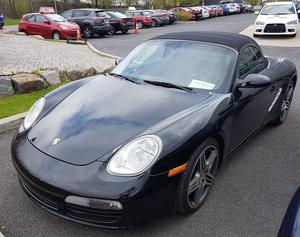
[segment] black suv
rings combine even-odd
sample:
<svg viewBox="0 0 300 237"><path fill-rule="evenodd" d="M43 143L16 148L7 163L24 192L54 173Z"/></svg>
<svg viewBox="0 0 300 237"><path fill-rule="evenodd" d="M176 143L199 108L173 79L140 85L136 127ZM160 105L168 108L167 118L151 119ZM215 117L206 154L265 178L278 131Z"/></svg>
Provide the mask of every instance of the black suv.
<svg viewBox="0 0 300 237"><path fill-rule="evenodd" d="M105 10L101 9L95 9L86 8L82 9L76 9L65 11L65 12L61 14L64 18L70 21L77 23L80 27L83 34L85 38L91 38L96 34L101 35L101 36L106 34L107 33L111 30L111 26Z"/></svg>

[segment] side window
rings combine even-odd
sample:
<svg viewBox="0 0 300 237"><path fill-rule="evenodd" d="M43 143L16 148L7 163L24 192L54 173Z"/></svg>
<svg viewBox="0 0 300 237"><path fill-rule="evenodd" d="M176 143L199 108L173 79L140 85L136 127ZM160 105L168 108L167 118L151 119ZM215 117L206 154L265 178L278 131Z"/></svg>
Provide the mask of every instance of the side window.
<svg viewBox="0 0 300 237"><path fill-rule="evenodd" d="M132 15L137 16L141 16L142 15L141 12L134 12L134 14Z"/></svg>
<svg viewBox="0 0 300 237"><path fill-rule="evenodd" d="M255 47L249 46L242 49L242 50L240 54L238 66L239 72L240 77L242 78L248 74L251 73L258 73L264 69L265 67L265 60L261 52Z"/></svg>
<svg viewBox="0 0 300 237"><path fill-rule="evenodd" d="M65 12L63 15L62 13L62 17L65 17L63 18L68 19L72 18L72 11L69 11Z"/></svg>
<svg viewBox="0 0 300 237"><path fill-rule="evenodd" d="M40 15L36 15L36 17L35 21L38 23L44 23L45 20L46 22L46 18L44 16Z"/></svg>
<svg viewBox="0 0 300 237"><path fill-rule="evenodd" d="M73 13L73 17L82 17L87 16L92 12L85 10L74 10Z"/></svg>
<svg viewBox="0 0 300 237"><path fill-rule="evenodd" d="M30 15L26 17L26 21L29 22L34 22L35 20L35 15Z"/></svg>

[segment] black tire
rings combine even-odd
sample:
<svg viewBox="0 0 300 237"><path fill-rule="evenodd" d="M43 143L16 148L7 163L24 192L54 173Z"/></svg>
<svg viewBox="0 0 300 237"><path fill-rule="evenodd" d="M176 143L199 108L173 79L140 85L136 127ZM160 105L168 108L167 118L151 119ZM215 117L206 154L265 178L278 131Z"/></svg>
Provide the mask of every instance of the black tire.
<svg viewBox="0 0 300 237"><path fill-rule="evenodd" d="M115 27L111 26L111 31L110 29L107 33L110 35L112 35L116 34L116 30Z"/></svg>
<svg viewBox="0 0 300 237"><path fill-rule="evenodd" d="M82 31L85 38L93 38L94 36L94 31L92 27L87 25L85 26L83 26Z"/></svg>
<svg viewBox="0 0 300 237"><path fill-rule="evenodd" d="M156 21L154 20L153 19L151 26L152 27L156 27L157 25Z"/></svg>
<svg viewBox="0 0 300 237"><path fill-rule="evenodd" d="M25 29L23 29L19 32L22 32L26 34L27 35L28 35Z"/></svg>
<svg viewBox="0 0 300 237"><path fill-rule="evenodd" d="M52 35L52 38L55 40L61 40L61 37L59 33L60 32L54 31Z"/></svg>
<svg viewBox="0 0 300 237"><path fill-rule="evenodd" d="M220 151L219 146L216 140L212 138L208 138L198 147L191 157L188 163L186 171L182 175L179 182L178 189L176 204L176 212L183 214L190 214L194 212L199 209L204 202L210 190L216 175L220 161ZM212 176L207 176L205 175L211 172L206 173L205 169L208 171L210 165L206 163L211 155L207 155L210 150L216 155L212 162L211 168ZM194 186L193 183L198 183L195 185L200 185L199 190L192 191ZM206 167L200 174L198 168L198 167ZM204 154L209 157L204 158L204 164L203 161ZM195 199L194 204L191 199ZM211 183L208 186L208 181ZM201 189L201 195L199 194Z"/></svg>
<svg viewBox="0 0 300 237"><path fill-rule="evenodd" d="M274 120L270 122L270 125L274 126L278 126L282 124L283 124L286 119L290 109L293 97L294 89L295 89L295 85L293 81L290 81L288 85L284 95L282 99L280 108L279 112L277 116Z"/></svg>

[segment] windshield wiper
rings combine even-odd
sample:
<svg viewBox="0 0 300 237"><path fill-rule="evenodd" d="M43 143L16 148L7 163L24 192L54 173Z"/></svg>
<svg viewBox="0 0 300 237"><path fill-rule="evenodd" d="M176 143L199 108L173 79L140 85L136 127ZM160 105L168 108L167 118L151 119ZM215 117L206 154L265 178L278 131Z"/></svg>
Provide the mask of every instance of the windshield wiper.
<svg viewBox="0 0 300 237"><path fill-rule="evenodd" d="M140 84L135 80L120 74L114 73L108 73L109 75L119 78L129 81L136 84Z"/></svg>
<svg viewBox="0 0 300 237"><path fill-rule="evenodd" d="M194 92L195 91L191 88L187 87L174 84L167 82L153 81L147 80L145 80L143 81L149 84L165 87L169 88L173 88L182 90L192 93L190 92Z"/></svg>

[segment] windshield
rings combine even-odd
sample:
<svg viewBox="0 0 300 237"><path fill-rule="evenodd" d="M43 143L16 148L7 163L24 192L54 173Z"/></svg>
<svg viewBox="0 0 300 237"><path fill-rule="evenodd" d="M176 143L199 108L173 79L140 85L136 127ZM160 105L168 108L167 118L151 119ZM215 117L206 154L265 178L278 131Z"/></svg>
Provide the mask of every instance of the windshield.
<svg viewBox="0 0 300 237"><path fill-rule="evenodd" d="M65 22L66 20L66 19L59 15L55 14L46 14L45 17L46 15L48 19L52 22Z"/></svg>
<svg viewBox="0 0 300 237"><path fill-rule="evenodd" d="M282 15L291 14L295 14L295 10L293 4L280 4L276 5L266 5L262 10L260 14L263 15Z"/></svg>
<svg viewBox="0 0 300 237"><path fill-rule="evenodd" d="M134 50L117 66L113 72L127 77L132 79L139 80L154 81L170 83L195 89L223 92L226 92L229 84L234 62L236 55L233 50L220 46L213 45L206 43L179 41L169 41L149 41L139 46Z"/></svg>

